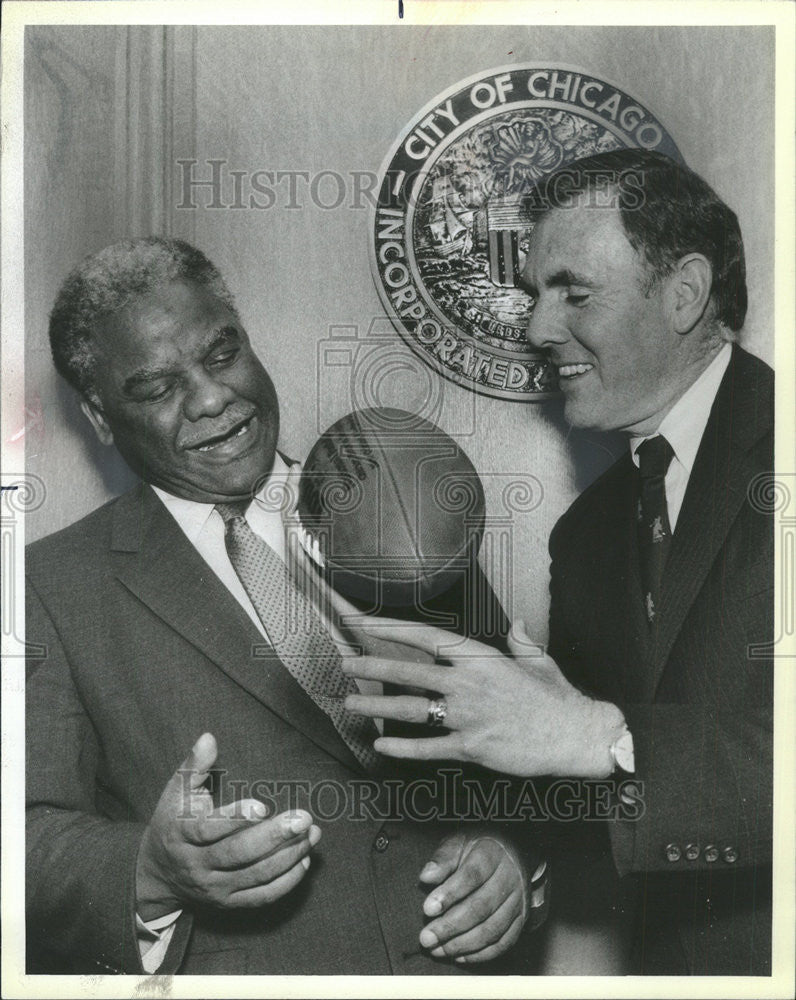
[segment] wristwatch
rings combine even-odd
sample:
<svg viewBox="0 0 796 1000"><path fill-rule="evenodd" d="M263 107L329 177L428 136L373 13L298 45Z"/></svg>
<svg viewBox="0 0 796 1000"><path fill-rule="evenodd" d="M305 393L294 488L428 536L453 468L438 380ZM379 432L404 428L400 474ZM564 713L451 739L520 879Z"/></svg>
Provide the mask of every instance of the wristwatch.
<svg viewBox="0 0 796 1000"><path fill-rule="evenodd" d="M609 751L614 765L614 770L631 774L635 772L635 764L634 747L632 734L625 723L621 733L611 746Z"/></svg>

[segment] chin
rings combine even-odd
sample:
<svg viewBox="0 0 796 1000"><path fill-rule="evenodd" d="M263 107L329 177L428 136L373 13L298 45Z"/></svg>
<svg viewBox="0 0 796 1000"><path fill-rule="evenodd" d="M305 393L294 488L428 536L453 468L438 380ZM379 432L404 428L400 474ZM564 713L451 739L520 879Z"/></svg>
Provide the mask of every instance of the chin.
<svg viewBox="0 0 796 1000"><path fill-rule="evenodd" d="M564 411L564 416L565 420L571 427L579 429L598 429L598 420L594 415L574 405L565 404Z"/></svg>
<svg viewBox="0 0 796 1000"><path fill-rule="evenodd" d="M274 448L260 452L258 461L250 461L245 467L235 471L230 470L231 474L225 477L224 484L226 491L231 489L241 493L253 493L255 487L259 488L270 473L273 467L276 452Z"/></svg>
<svg viewBox="0 0 796 1000"><path fill-rule="evenodd" d="M616 413L612 413L608 408L603 406L586 405L585 400L567 399L564 406L564 419L572 428L608 432L616 429L622 425Z"/></svg>

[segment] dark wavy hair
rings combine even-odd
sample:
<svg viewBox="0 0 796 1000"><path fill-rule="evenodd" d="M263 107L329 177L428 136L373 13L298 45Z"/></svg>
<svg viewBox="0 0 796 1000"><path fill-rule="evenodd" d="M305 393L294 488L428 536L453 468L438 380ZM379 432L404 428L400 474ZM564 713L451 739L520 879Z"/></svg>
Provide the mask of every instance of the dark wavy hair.
<svg viewBox="0 0 796 1000"><path fill-rule="evenodd" d="M710 262L712 270L711 300L716 320L734 333L743 327L748 303L743 242L737 217L705 181L685 165L657 152L632 148L600 153L570 163L543 178L528 195L527 208L532 219L537 220L552 209L571 206L576 195L589 194L594 208L617 203L628 241L641 256L650 276L648 292L656 281L668 275L678 260L689 253L700 253Z"/></svg>
<svg viewBox="0 0 796 1000"><path fill-rule="evenodd" d="M157 237L123 240L85 258L66 278L57 296L49 321L49 337L55 368L72 386L85 395L91 394L95 360L92 345L98 322L104 317L119 311L136 298L146 294L164 282L179 280L205 287L238 315L233 298L218 270L203 253L182 240Z"/></svg>

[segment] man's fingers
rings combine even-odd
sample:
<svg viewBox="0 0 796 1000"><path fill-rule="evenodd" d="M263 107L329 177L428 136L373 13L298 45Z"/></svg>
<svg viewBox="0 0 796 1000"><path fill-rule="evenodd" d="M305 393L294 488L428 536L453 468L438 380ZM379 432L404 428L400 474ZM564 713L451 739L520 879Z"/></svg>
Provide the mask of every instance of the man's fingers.
<svg viewBox="0 0 796 1000"><path fill-rule="evenodd" d="M417 648L435 657L454 659L494 654L494 649L474 639L466 638L440 628L386 618L370 617L367 622L360 623L359 627L364 632L385 640Z"/></svg>
<svg viewBox="0 0 796 1000"><path fill-rule="evenodd" d="M482 962L506 949L518 934L524 918L524 891L513 859L500 843L491 838L483 838L467 844L455 872L429 894L424 905L424 914L436 918L421 931L420 943L436 957L452 957L483 952L487 948L495 945L495 952L479 956Z"/></svg>
<svg viewBox="0 0 796 1000"><path fill-rule="evenodd" d="M426 926L420 934L420 944L429 949L435 957L447 956L451 957L477 952L502 940L509 930L517 923L516 934L522 926L522 906L521 891L515 890L499 903L495 899L494 891L488 886L484 886L459 903L441 917Z"/></svg>
<svg viewBox="0 0 796 1000"><path fill-rule="evenodd" d="M202 809L203 804L193 796L186 805L186 809L192 810L192 815L184 817L190 821L183 825L183 836L187 841L196 845L207 845L223 839L240 830L260 823L268 815L265 806L257 800L240 800L215 809Z"/></svg>
<svg viewBox="0 0 796 1000"><path fill-rule="evenodd" d="M459 954L455 956L455 962L462 964L466 964L484 962L492 960L503 954L516 943L519 938L524 922L521 916L518 916L505 933L498 941L482 949Z"/></svg>
<svg viewBox="0 0 796 1000"><path fill-rule="evenodd" d="M414 723L423 723L427 721L429 699L406 695L390 696L384 696L348 695L345 700L346 711L375 718L385 718Z"/></svg>
<svg viewBox="0 0 796 1000"><path fill-rule="evenodd" d="M428 916L436 916L449 909L456 903L466 897L489 881L498 870L503 859L500 855L501 849L492 841L475 841L466 845L460 855L459 863L445 882L430 893L424 904L424 913Z"/></svg>
<svg viewBox="0 0 796 1000"><path fill-rule="evenodd" d="M263 803L255 799L242 799L220 806L211 813L211 817L247 820L258 822L268 816L268 809Z"/></svg>
<svg viewBox="0 0 796 1000"><path fill-rule="evenodd" d="M317 832L319 840L320 832L317 827L307 826L294 832L289 825L272 820L242 829L229 836L209 846L208 864L215 869L230 870L249 866L265 858L288 850L302 841L310 842L310 834L313 829Z"/></svg>
<svg viewBox="0 0 796 1000"><path fill-rule="evenodd" d="M374 749L381 754L396 758L423 760L467 760L466 756L462 750L460 742L454 733L447 736L419 739L410 739L394 737L380 737L374 741Z"/></svg>
<svg viewBox="0 0 796 1000"><path fill-rule="evenodd" d="M412 663L407 661L393 660L365 656L361 657L342 657L342 669L347 675L363 679L370 679L437 691L443 690L451 675L450 669L433 665Z"/></svg>
<svg viewBox="0 0 796 1000"><path fill-rule="evenodd" d="M234 891L229 895L226 905L230 907L251 908L263 906L274 902L294 889L305 876L310 867L309 856L305 856L294 864L288 871L264 885L258 885Z"/></svg>
<svg viewBox="0 0 796 1000"><path fill-rule="evenodd" d="M281 814L270 819L264 818L264 808L261 803L245 808L238 808L246 802L254 803L256 800L244 800L218 809L204 816L198 817L194 822L185 824L183 832L186 840L197 845L205 845L214 844L242 831L249 829L255 831L254 838L264 843L270 840L275 845L306 831L312 825L312 816L304 811Z"/></svg>
<svg viewBox="0 0 796 1000"><path fill-rule="evenodd" d="M218 749L215 737L210 733L205 733L200 736L183 762L176 770L169 782L169 789L183 794L187 791L195 791L204 783L210 770L216 762Z"/></svg>
<svg viewBox="0 0 796 1000"><path fill-rule="evenodd" d="M280 849L248 865L225 871L217 871L214 876L217 881L223 883L227 888L228 893L270 884L282 876L309 855L312 848L308 837L304 836L284 845Z"/></svg>
<svg viewBox="0 0 796 1000"><path fill-rule="evenodd" d="M283 836L268 834L263 835L262 824L238 832L209 847L208 864L213 868L229 871L238 868L246 868L269 857L275 857L283 852L288 852L297 845L305 842L312 848L321 838L321 830L316 826L312 826L295 834L289 834L286 828Z"/></svg>
<svg viewBox="0 0 796 1000"><path fill-rule="evenodd" d="M434 854L432 858L421 871L419 877L422 882L433 884L438 883L449 876L457 868L466 844L465 834L456 834L445 839Z"/></svg>

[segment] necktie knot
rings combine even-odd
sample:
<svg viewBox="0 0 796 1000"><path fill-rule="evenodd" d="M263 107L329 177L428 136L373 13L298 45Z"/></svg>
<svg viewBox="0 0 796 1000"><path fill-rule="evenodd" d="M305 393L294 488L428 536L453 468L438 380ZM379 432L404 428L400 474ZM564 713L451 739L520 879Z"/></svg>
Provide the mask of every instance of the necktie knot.
<svg viewBox="0 0 796 1000"><path fill-rule="evenodd" d="M226 526L238 518L245 518L245 513L249 505L249 500L224 503L215 504L215 510L220 514Z"/></svg>
<svg viewBox="0 0 796 1000"><path fill-rule="evenodd" d="M664 436L657 435L642 442L637 451L639 462L639 472L642 479L653 477L665 477L674 452L672 446Z"/></svg>

